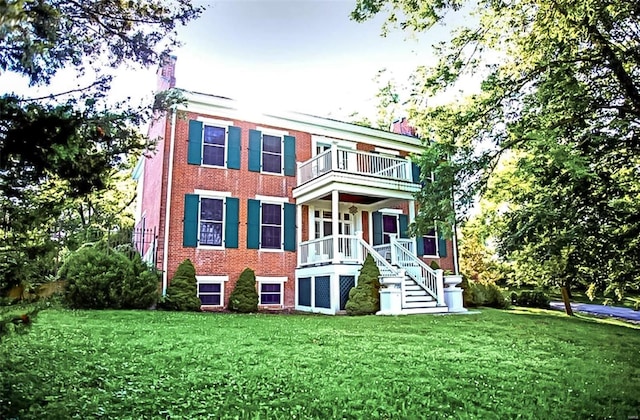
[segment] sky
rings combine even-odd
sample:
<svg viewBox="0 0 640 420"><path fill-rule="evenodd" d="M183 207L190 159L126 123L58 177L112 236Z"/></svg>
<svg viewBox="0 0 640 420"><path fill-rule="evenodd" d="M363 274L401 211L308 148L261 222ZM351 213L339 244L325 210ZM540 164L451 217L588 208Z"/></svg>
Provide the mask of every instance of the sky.
<svg viewBox="0 0 640 420"><path fill-rule="evenodd" d="M201 17L178 30L178 39L184 44L173 52L177 57L176 71L177 87L254 103L258 109L281 109L346 120L354 112L375 119L377 85L373 79L381 69L387 69L385 74L404 84L415 66L433 63L431 44L448 38L449 31L458 23L452 20L447 27L438 27L416 39L408 39L408 34L398 30L385 37L380 36L384 15L361 24L349 19L349 15L356 2L345 0L224 0L212 2ZM156 82L154 69L123 69L117 72L112 91L113 99L150 100ZM6 73L0 77L0 92L12 91L27 94L26 83L17 76ZM69 70L56 77L50 89L59 91L75 87L80 83ZM203 1L196 0L193 4L204 5Z"/></svg>

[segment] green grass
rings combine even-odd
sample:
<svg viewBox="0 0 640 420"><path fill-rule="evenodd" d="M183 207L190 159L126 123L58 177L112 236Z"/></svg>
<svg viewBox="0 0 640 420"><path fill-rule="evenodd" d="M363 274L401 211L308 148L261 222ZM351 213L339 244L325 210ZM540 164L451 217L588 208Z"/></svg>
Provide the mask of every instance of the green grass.
<svg viewBox="0 0 640 420"><path fill-rule="evenodd" d="M140 311L78 311L50 310L42 312L28 334L8 336L0 345L0 418L200 418L295 419L314 418L417 419L421 418L540 419L626 418L640 414L640 331L631 325L582 317L570 319L558 312L535 310L503 311L484 309L479 314L451 316L361 317L337 317L294 315L245 315Z"/></svg>

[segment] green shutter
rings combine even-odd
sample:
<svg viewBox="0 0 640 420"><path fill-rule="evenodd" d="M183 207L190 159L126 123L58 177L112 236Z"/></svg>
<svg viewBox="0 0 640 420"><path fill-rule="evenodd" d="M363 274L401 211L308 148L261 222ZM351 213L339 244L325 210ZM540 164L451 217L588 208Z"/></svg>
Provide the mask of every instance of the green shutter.
<svg viewBox="0 0 640 420"><path fill-rule="evenodd" d="M440 257L446 257L447 255L446 245L446 241L442 236L438 235L438 253Z"/></svg>
<svg viewBox="0 0 640 420"><path fill-rule="evenodd" d="M284 137L284 175L289 176L296 176L296 156L295 141L295 137L286 135Z"/></svg>
<svg viewBox="0 0 640 420"><path fill-rule="evenodd" d="M199 196L195 194L185 194L185 203L183 225L183 247L197 247L199 210Z"/></svg>
<svg viewBox="0 0 640 420"><path fill-rule="evenodd" d="M411 167L412 165L412 179L414 183L421 183L420 175L421 171L419 165L413 162L412 161Z"/></svg>
<svg viewBox="0 0 640 420"><path fill-rule="evenodd" d="M239 203L239 198L226 197L225 227L225 248L238 248Z"/></svg>
<svg viewBox="0 0 640 420"><path fill-rule="evenodd" d="M379 245L383 243L382 220L382 214L376 211L372 213L373 231L373 245Z"/></svg>
<svg viewBox="0 0 640 420"><path fill-rule="evenodd" d="M259 240L260 236L260 200L255 200L249 199L248 202L247 230L247 248L252 249L258 249L260 244Z"/></svg>
<svg viewBox="0 0 640 420"><path fill-rule="evenodd" d="M408 216L403 214L399 215L399 237L402 238L409 238L408 231L407 233L408 225Z"/></svg>
<svg viewBox="0 0 640 420"><path fill-rule="evenodd" d="M249 170L255 172L260 172L261 168L261 151L262 135L260 131L256 130L249 130Z"/></svg>
<svg viewBox="0 0 640 420"><path fill-rule="evenodd" d="M296 204L284 203L284 250L289 251L296 251Z"/></svg>
<svg viewBox="0 0 640 420"><path fill-rule="evenodd" d="M241 143L241 131L240 127L230 126L228 129L227 159L227 168L232 169L240 169Z"/></svg>
<svg viewBox="0 0 640 420"><path fill-rule="evenodd" d="M419 257L422 257L424 254L424 237L422 236L418 236L416 239L417 253L415 254Z"/></svg>
<svg viewBox="0 0 640 420"><path fill-rule="evenodd" d="M191 120L189 122L188 153L187 160L189 164L201 165L202 160L202 134L203 124L201 121Z"/></svg>

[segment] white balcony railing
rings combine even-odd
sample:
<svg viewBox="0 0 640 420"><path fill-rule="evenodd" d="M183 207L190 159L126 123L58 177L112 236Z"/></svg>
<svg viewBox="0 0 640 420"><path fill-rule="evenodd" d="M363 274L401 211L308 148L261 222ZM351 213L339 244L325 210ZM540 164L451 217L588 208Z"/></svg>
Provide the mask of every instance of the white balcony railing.
<svg viewBox="0 0 640 420"><path fill-rule="evenodd" d="M358 237L351 235L337 235L338 245L338 255L334 262L333 243L334 236L329 236L304 242L299 245L300 261L300 265L308 265L330 263L335 262L346 263L360 262L361 258L358 252Z"/></svg>
<svg viewBox="0 0 640 420"><path fill-rule="evenodd" d="M411 162L406 159L396 157L382 156L378 154L354 150L340 149L335 146L328 150L299 165L298 170L298 186L317 178L329 172L334 171L343 172L370 177L376 177L400 181L412 182L412 177Z"/></svg>

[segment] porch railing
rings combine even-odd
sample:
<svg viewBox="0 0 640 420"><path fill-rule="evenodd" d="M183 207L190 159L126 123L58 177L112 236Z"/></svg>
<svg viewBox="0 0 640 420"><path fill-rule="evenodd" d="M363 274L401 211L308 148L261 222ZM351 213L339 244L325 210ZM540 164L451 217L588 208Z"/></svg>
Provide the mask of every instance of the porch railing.
<svg viewBox="0 0 640 420"><path fill-rule="evenodd" d="M341 235L333 236L333 235L301 243L299 248L301 265L330 263L336 260L339 262L356 263L361 261L361 257L358 253L358 237L351 235ZM338 242L338 254L335 260L334 255L333 240L335 237Z"/></svg>
<svg viewBox="0 0 640 420"><path fill-rule="evenodd" d="M311 180L319 177L331 171L338 171L367 176L371 176L402 181L412 181L412 177L411 164L409 160L395 157L383 156L373 153L355 150L339 149L335 146L299 165L298 172L298 185L301 185Z"/></svg>
<svg viewBox="0 0 640 420"><path fill-rule="evenodd" d="M406 274L411 278L428 293L435 298L439 306L444 306L444 293L443 270L439 269L435 270L430 267L420 259L415 256L402 242L392 238L391 241L391 253L392 263L397 265L405 270Z"/></svg>

